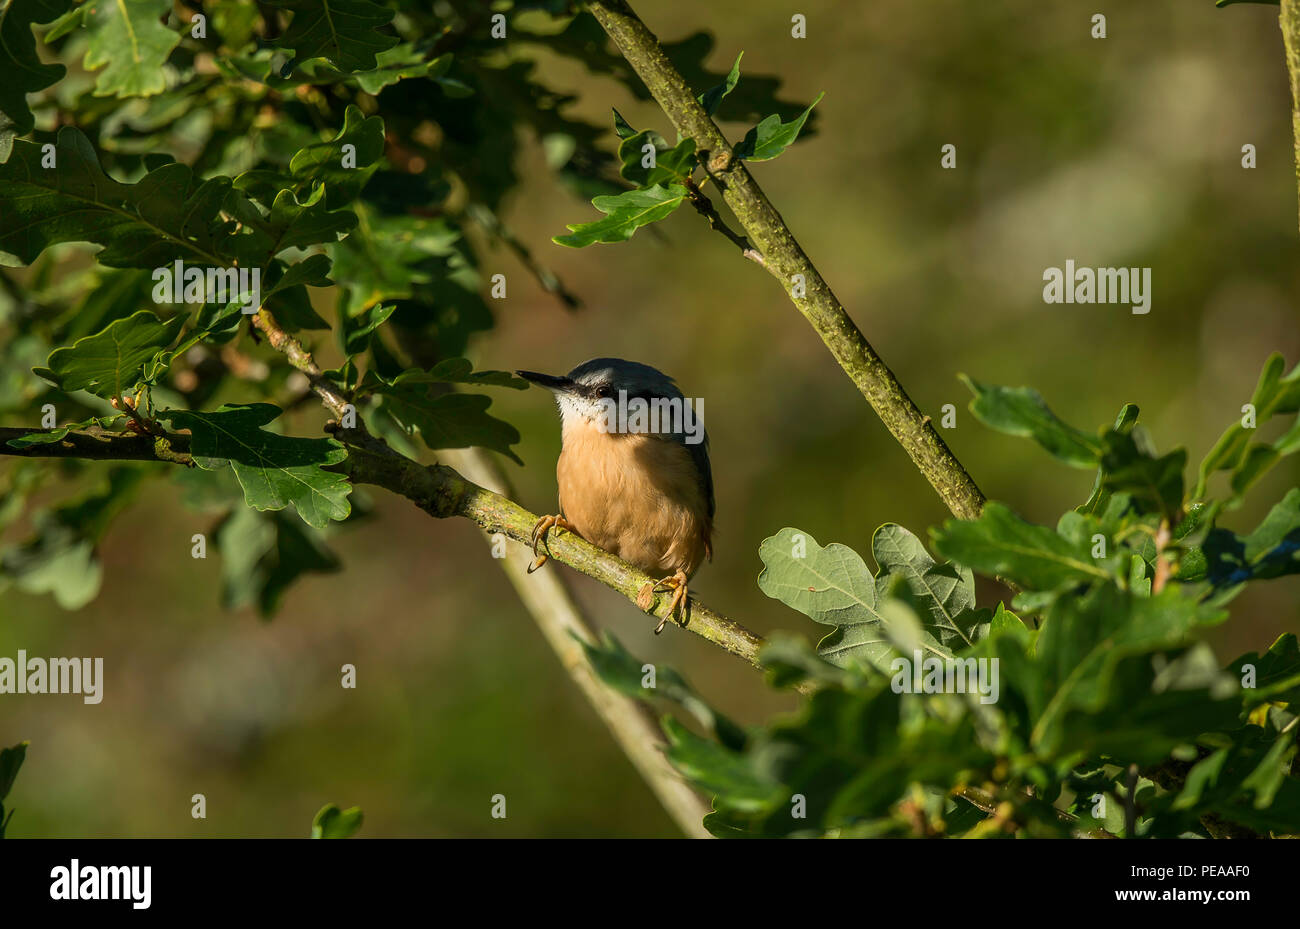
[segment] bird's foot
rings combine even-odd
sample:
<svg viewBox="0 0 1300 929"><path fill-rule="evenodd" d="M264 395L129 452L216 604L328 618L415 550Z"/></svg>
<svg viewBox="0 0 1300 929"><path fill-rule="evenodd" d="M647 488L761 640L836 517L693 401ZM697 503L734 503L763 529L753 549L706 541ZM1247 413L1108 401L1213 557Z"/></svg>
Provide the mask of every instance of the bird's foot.
<svg viewBox="0 0 1300 929"><path fill-rule="evenodd" d="M672 595L667 613L663 616L655 630L656 635L660 634L668 621L680 612L680 623L685 626L686 612L689 594L687 586L688 578L684 571L678 569L674 574L659 581L651 588L651 592L657 592L661 590L672 590Z"/></svg>
<svg viewBox="0 0 1300 929"><path fill-rule="evenodd" d="M532 549L535 559L526 571L529 575L545 564L549 556L538 551L539 546L544 545L549 546L548 535L552 528L557 528L577 533L574 527L561 515L548 515L539 519L532 530L531 537Z"/></svg>

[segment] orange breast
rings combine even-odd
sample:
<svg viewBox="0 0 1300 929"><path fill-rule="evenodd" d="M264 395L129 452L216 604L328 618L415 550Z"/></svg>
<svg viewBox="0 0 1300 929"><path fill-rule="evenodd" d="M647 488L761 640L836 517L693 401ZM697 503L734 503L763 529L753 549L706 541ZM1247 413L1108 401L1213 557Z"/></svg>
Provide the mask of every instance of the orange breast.
<svg viewBox="0 0 1300 929"><path fill-rule="evenodd" d="M710 552L711 523L704 494L689 450L675 442L643 435L603 433L594 423L578 422L564 427L562 451L557 464L560 510L585 539L651 574L670 574L681 568L690 577Z"/></svg>

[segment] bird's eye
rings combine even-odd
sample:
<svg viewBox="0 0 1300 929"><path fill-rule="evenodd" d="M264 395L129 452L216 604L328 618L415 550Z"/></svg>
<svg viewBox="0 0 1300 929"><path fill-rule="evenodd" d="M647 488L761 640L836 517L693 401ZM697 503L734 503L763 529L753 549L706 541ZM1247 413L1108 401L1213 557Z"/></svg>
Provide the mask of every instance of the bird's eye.
<svg viewBox="0 0 1300 929"><path fill-rule="evenodd" d="M611 399L614 395L614 390L611 384L600 384L596 389L596 394L599 399Z"/></svg>

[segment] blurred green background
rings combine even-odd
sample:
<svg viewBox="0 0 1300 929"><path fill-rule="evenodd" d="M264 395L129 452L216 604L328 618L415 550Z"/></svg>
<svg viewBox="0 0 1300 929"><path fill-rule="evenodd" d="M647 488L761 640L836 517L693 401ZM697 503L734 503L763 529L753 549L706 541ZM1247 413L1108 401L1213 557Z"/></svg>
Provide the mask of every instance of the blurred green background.
<svg viewBox="0 0 1300 929"><path fill-rule="evenodd" d="M808 39L790 38L788 5L750 0L640 2L643 18L666 42L708 31L716 42L707 64L723 71L743 48L745 71L783 77L782 99L809 101L824 89L814 135L753 172L847 308L923 410L937 418L947 402L960 411L945 437L986 493L1048 524L1087 496L1093 476L1059 466L1030 443L993 433L972 421L957 375L1038 388L1066 421L1093 429L1133 400L1160 449L1186 444L1195 463L1247 399L1269 352L1300 360L1296 196L1287 88L1275 8L1170 0L1131 4L882 0L866 4L807 1ZM10 800L13 836L297 836L326 801L364 808L366 836L672 836L678 833L561 669L468 521L435 522L402 500L373 491L374 517L330 535L346 569L296 584L274 622L219 608L219 557L190 558L191 535L211 529L171 481L155 482L115 524L101 546L106 573L100 597L77 613L13 590L0 594L0 655L102 655L106 673L103 704L85 707L78 696L0 697L0 741L33 743ZM471 348L476 367L562 372L593 355L616 355L657 365L705 403L719 507L714 559L691 584L700 599L763 634L783 628L817 639L821 630L757 590L760 541L788 524L867 553L877 525L896 521L921 534L948 514L777 285L687 209L623 245L568 251L548 241L595 211L553 183L537 139L525 138L519 171L527 178L505 215L519 236L587 305L573 313L540 289L508 250L487 248L483 274L507 274L509 299L493 303L498 327ZM788 709L744 664L677 628L662 635L623 598L555 563L591 615L637 655L678 668L712 703L746 722ZM497 391L493 412L521 429L523 468L503 462L522 504L535 512L553 511L559 423L548 395ZM1125 306L1043 304L1042 271L1072 258L1080 265L1152 267L1152 313L1133 316ZM1244 594L1212 639L1224 662L1300 626L1300 578L1291 576ZM612 104L635 126L672 130L656 107L532 44L514 53L536 58L546 81L579 97L570 112L606 126ZM1247 530L1297 479L1294 459L1277 468L1226 525ZM314 435L323 417L308 407L290 414L295 434ZM958 169L940 170L940 146L957 145ZM1108 14L1108 38L1089 36L1096 11ZM490 819L491 796L506 794L508 818ZM338 686L343 663L357 666L357 689ZM207 796L207 820L189 817L194 793ZM1241 146L1257 146L1258 168L1242 169ZM723 125L733 142L748 127Z"/></svg>

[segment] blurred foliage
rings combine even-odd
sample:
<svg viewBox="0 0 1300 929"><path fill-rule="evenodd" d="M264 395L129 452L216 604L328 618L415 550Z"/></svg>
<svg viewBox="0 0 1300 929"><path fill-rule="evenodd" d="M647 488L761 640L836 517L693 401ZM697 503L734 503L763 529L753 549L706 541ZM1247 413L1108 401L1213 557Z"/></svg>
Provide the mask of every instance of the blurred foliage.
<svg viewBox="0 0 1300 929"><path fill-rule="evenodd" d="M482 443L537 465L554 457L554 423L533 397L459 392L510 386L508 376L476 367L563 369L592 354L640 357L709 395L723 528L718 562L701 578L707 598L762 632L788 624L754 586L755 551L783 522L877 553L855 578L910 636L960 650L963 635L1035 668L1034 634L968 569L1005 576L1013 567L1047 587L1025 586L1013 608L1028 623L1112 604L1099 594L1075 602L1060 591L1113 585L1123 611L1149 611L1156 513L1183 517L1170 527L1174 581L1210 589L1216 605L1239 593L1239 619L1199 631L1261 668L1257 694L1286 704L1293 642L1271 638L1295 628L1296 582L1274 530L1288 525L1291 440L1230 428L1206 460L1202 487L1175 501L1181 461L1152 453L1122 413L1109 439L1071 428L1039 440L1096 472L1090 503L1055 529L1037 524L1088 493L961 426L945 436L991 496L1015 502L984 524L942 529L938 563L899 525L936 524L942 511L758 268L738 260L704 223L672 217L618 250L573 255L545 244L585 199L643 195L632 125L666 127L626 62L565 2L354 2L359 28L323 38L309 24L314 5L7 0L0 53L0 421L50 442L64 428L129 429L126 405L160 417L279 408L280 416L236 433L255 446L317 442L285 459L160 474L157 465L0 462L0 653L18 648L115 656L114 717L91 728L73 711L8 695L3 723L43 742L24 798L28 834L292 834L323 796L359 796L374 833L484 834L489 784L510 784L512 834L670 833L671 827L518 615L495 564L464 543L466 527L436 525L358 490L298 518L298 501L274 488L297 467L313 477L332 456L301 376L249 331L237 307L154 300L150 270L179 257L198 267L256 266L276 319L309 344L373 428L402 451ZM641 11L734 141L799 123L801 144L760 180L924 410L955 402L959 366L1071 396L1083 421L1141 394L1160 432L1206 446L1247 395L1261 356L1300 350L1286 79L1274 19L1157 2L1112 18L1110 38L1088 38L1086 14L1027 2L812 5L809 40L740 0L706 6L668 2ZM871 736L909 761L862 767L863 784L835 808L855 829L909 832L943 817L949 834L987 817L936 789L911 790L908 769L938 784L947 750L972 772L988 772L989 748L1023 751L1012 784L1061 784L1062 796L1125 792L1125 771L1107 762L1062 773L1050 744L1027 741L1037 709L1012 714L1003 743L980 742L978 709ZM768 664L838 694L809 702L810 725L769 736L767 767L674 726L676 758L739 798L730 828L779 830L772 800L799 781L776 761L861 712L912 723L878 673L856 665L851 679L804 648L773 644ZM1250 710L1260 740L1242 727L1138 782L1146 834L1199 828L1198 810L1272 829L1285 794L1271 700ZM1037 275L1068 255L1157 269L1155 313L1099 321L1099 308L1043 309ZM640 632L635 646L691 667L739 720L763 718L794 699L765 692L714 653ZM1069 552L1092 524L1133 532L1085 576L1008 561L1006 532ZM1149 642L1100 692L1150 694L1154 660L1211 679L1203 650ZM197 779L230 799L211 824L179 816L157 797L189 795ZM371 670L347 704L323 668L348 660ZM549 499L554 486L545 466L518 473L521 499ZM89 346L122 332L140 350L104 366ZM691 142L638 130L671 168ZM231 620L216 605L283 615L274 627ZM188 557L192 532L211 536L221 567ZM581 589L597 613L636 614L604 591ZM125 33L144 37L147 57L112 55ZM840 637L872 633L869 611L835 627ZM510 299L484 299L491 274L510 274ZM60 167L55 183L33 182L51 145ZM940 143L958 144L958 171L938 171ZM1260 150L1260 170L1243 172L1237 160L1245 142ZM919 600L900 573L943 586ZM1196 508L1225 476L1219 513ZM87 198L82 220L62 223L72 197ZM340 167L343 144L355 146L356 169ZM493 11L506 17L505 39L493 37Z"/></svg>
<svg viewBox="0 0 1300 929"><path fill-rule="evenodd" d="M343 811L336 804L327 804L314 817L311 830L311 839L343 839L352 837L360 829L364 817L361 809L356 806Z"/></svg>

